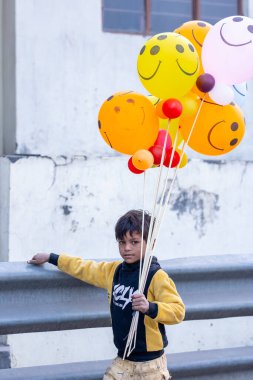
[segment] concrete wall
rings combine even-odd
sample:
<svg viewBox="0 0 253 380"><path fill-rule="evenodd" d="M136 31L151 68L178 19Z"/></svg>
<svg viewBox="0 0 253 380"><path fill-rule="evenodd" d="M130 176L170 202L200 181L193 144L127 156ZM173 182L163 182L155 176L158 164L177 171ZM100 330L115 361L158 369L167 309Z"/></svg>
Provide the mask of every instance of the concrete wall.
<svg viewBox="0 0 253 380"><path fill-rule="evenodd" d="M15 48L15 57L10 54L10 61L15 64L15 76L9 101L10 133L6 152L29 156L1 158L0 172L1 178L0 195L2 200L1 209L1 260L22 261L39 251L56 252L66 252L86 258L118 257L113 231L116 219L129 208L142 208L142 176L135 176L127 170L127 157L115 154L102 140L97 130L97 112L104 99L116 91L133 89L145 94L136 74L136 57L145 39L141 36L103 33L101 22L101 0L75 0L74 4L69 0L19 0L15 3L15 39L12 44ZM235 253L252 253L253 238L251 230L253 173L252 152L253 122L251 109L252 95L252 83L250 83L250 93L245 109L248 121L247 136L235 152L224 157L224 162L203 161L204 157L189 151L190 157L198 157L179 173L174 193L163 224L156 253L160 259L197 255ZM13 367L72 361L110 358L115 354L110 329L93 329L88 331L75 331L39 334L26 334L9 336L8 341L11 346ZM231 320L188 322L179 326L168 328L171 344L168 349L176 352L188 350L236 346L252 344L252 318L236 318ZM151 169L148 174L146 209L151 210L154 183L157 172ZM10 18L14 15L11 6L6 11ZM226 333L230 328L235 334ZM249 8L253 13L252 0Z"/></svg>
<svg viewBox="0 0 253 380"><path fill-rule="evenodd" d="M16 2L17 42L17 130L17 153L47 154L52 156L61 155L112 155L97 133L97 112L102 102L112 93L121 90L129 89L142 90L141 85L137 80L136 65L136 58L144 39L140 36L103 33L101 17L101 0L75 0L74 6L72 0L22 0Z"/></svg>
<svg viewBox="0 0 253 380"><path fill-rule="evenodd" d="M99 158L89 159L77 158L70 160L60 159L56 161L47 157L24 157L12 162L10 157L1 160L9 167L9 233L9 261L21 261L28 258L37 251L64 252L89 258L119 257L113 230L116 219L129 209L142 207L142 190L143 180L142 176L135 176L127 170L127 158ZM186 168L180 171L162 227L157 248L157 255L162 259L178 257L220 254L252 253L252 227L250 222L253 212L251 199L253 191L253 163L244 161L228 161L212 163L193 159ZM151 170L147 173L146 194L146 208L151 210L153 205L153 196L158 170Z"/></svg>
<svg viewBox="0 0 253 380"><path fill-rule="evenodd" d="M102 28L102 21L101 0L75 0L75 7L70 0L22 0L16 2L16 77L17 116L16 152L23 154L40 154L53 156L62 155L85 155L89 156L100 155L106 156L115 154L104 143L97 132L97 113L103 101L111 94L123 90L135 90L147 94L137 77L136 62L139 51L147 37L134 35L103 33ZM251 159L251 143L253 136L253 128L248 128L246 136L240 147L226 157L228 159ZM250 99L245 107L245 113L251 125L253 120L250 112L253 90L250 84ZM196 153L191 152L192 156L199 157Z"/></svg>

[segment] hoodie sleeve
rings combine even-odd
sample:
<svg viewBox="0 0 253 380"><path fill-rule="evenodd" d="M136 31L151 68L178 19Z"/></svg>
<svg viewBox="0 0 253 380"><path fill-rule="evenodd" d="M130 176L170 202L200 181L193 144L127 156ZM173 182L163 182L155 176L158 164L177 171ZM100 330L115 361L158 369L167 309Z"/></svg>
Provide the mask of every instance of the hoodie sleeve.
<svg viewBox="0 0 253 380"><path fill-rule="evenodd" d="M175 285L171 278L164 271L160 269L156 273L153 278L150 285L150 290L152 297L151 307L157 305L157 307L153 307L153 313L151 312L149 316L153 319L159 323L166 324L175 324L179 323L184 320L185 314L185 307L183 301L178 293Z"/></svg>
<svg viewBox="0 0 253 380"><path fill-rule="evenodd" d="M89 284L106 289L109 287L114 274L116 268L120 263L120 261L114 262L98 262L91 260L84 260L77 257L73 257L65 255L60 255L58 259L57 265L60 270L68 274Z"/></svg>

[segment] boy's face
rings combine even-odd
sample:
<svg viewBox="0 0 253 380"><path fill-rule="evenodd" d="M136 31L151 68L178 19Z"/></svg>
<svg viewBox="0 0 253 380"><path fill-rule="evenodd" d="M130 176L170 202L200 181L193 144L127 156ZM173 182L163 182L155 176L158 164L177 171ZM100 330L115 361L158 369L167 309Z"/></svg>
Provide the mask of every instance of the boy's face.
<svg viewBox="0 0 253 380"><path fill-rule="evenodd" d="M119 251L121 256L126 263L131 264L136 262L140 260L141 256L141 234L137 233L138 232L133 232L132 235L128 232L127 232L123 239L118 241L119 247ZM143 240L143 248L142 257L144 257L146 248L146 242L147 241Z"/></svg>

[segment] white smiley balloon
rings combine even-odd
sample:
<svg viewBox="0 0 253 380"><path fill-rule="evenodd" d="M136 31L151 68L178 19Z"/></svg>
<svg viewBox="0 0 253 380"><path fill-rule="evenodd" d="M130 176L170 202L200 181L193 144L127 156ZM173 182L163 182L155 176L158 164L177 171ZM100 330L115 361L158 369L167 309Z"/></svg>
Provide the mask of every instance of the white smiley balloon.
<svg viewBox="0 0 253 380"><path fill-rule="evenodd" d="M241 83L253 77L253 19L242 16L231 16L221 20L212 27L208 33L204 41L202 51L202 62L205 72L213 75L218 82L229 84L236 84Z"/></svg>

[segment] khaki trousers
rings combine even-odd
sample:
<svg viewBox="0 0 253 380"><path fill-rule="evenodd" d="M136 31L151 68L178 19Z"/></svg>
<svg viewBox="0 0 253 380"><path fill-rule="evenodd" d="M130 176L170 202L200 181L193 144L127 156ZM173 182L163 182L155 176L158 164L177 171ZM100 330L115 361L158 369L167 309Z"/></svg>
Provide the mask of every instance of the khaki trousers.
<svg viewBox="0 0 253 380"><path fill-rule="evenodd" d="M102 380L168 380L171 378L169 372L167 368L167 359L165 353L162 356L156 359L144 362L135 362L122 359L118 357L114 359L110 367L108 367Z"/></svg>

